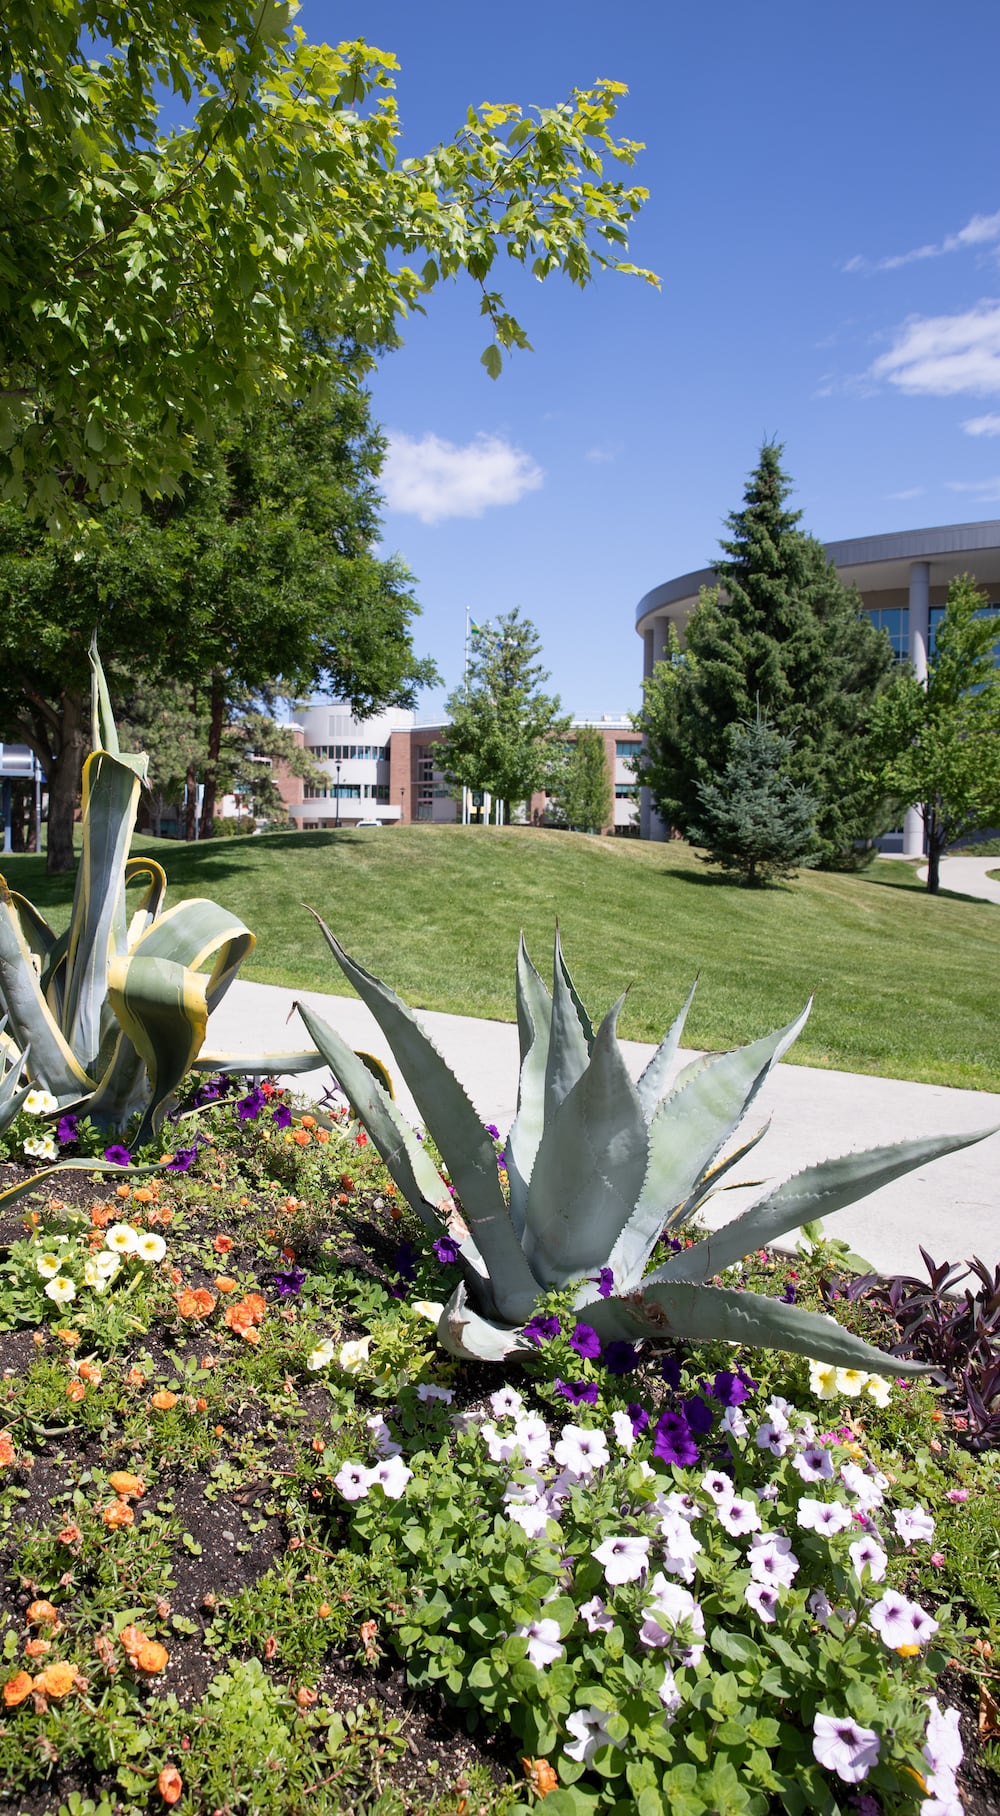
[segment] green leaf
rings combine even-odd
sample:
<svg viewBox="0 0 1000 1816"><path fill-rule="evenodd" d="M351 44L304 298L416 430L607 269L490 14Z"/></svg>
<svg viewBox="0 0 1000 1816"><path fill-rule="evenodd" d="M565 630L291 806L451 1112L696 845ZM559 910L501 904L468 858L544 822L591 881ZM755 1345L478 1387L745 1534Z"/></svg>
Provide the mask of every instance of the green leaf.
<svg viewBox="0 0 1000 1816"><path fill-rule="evenodd" d="M501 349L496 342L491 342L485 349L481 356L481 363L486 369L489 376L493 379L499 378L503 368L503 358Z"/></svg>

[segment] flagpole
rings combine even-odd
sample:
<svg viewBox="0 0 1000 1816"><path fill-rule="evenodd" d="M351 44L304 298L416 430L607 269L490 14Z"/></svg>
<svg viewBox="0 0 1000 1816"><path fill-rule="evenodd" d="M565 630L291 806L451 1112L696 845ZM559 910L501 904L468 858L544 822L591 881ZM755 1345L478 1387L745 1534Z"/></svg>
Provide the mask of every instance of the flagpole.
<svg viewBox="0 0 1000 1816"><path fill-rule="evenodd" d="M468 687L470 630L470 609L466 603L465 614L464 668L464 686L467 693ZM471 819L469 789L463 782L462 793L462 799L461 820L463 825L468 825Z"/></svg>

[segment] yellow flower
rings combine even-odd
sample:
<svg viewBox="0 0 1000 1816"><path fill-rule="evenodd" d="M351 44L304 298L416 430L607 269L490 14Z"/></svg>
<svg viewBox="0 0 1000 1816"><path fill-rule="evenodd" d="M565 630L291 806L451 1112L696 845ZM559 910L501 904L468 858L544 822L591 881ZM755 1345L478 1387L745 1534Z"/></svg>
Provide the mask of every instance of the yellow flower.
<svg viewBox="0 0 1000 1816"><path fill-rule="evenodd" d="M878 1407L886 1407L889 1403L891 1387L890 1380L885 1376L869 1373L865 1382L865 1390Z"/></svg>
<svg viewBox="0 0 1000 1816"><path fill-rule="evenodd" d="M810 1360L809 1364L810 1376L810 1390L819 1399L831 1399L837 1396L837 1368L833 1365Z"/></svg>
<svg viewBox="0 0 1000 1816"><path fill-rule="evenodd" d="M836 1373L836 1387L838 1391L847 1397L857 1397L866 1385L869 1377L866 1372L852 1368L837 1368Z"/></svg>

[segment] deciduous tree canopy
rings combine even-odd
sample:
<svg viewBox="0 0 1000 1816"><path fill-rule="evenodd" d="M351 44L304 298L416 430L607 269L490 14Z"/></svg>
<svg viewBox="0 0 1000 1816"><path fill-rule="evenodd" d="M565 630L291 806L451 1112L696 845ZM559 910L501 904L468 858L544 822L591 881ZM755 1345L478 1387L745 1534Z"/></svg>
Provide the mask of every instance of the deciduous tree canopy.
<svg viewBox="0 0 1000 1816"><path fill-rule="evenodd" d="M439 765L450 780L475 790L488 791L503 802L508 821L512 807L546 786L557 769L562 754L559 741L567 735L570 719L561 715L559 698L540 691L549 674L536 660L542 648L533 624L515 610L500 616L496 626L472 627L469 668L465 683L446 701L452 724L438 748Z"/></svg>

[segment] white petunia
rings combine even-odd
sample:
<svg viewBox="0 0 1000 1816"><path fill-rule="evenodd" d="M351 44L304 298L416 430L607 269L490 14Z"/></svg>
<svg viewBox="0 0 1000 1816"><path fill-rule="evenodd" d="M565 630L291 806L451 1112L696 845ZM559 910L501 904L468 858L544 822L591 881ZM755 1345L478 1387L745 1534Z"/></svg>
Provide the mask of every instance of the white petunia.
<svg viewBox="0 0 1000 1816"><path fill-rule="evenodd" d="M109 1282L117 1275L121 1267L121 1259L119 1255L109 1250L105 1249L98 1252L94 1258L94 1264L99 1275Z"/></svg>
<svg viewBox="0 0 1000 1816"><path fill-rule="evenodd" d="M324 1339L311 1350L306 1359L306 1365L308 1369L315 1371L328 1366L333 1362L335 1354L335 1348L331 1339Z"/></svg>
<svg viewBox="0 0 1000 1816"><path fill-rule="evenodd" d="M758 1533L752 1538L748 1561L752 1577L757 1581L770 1583L775 1585L790 1586L799 1568L799 1562L792 1550L790 1539L771 1533Z"/></svg>
<svg viewBox="0 0 1000 1816"><path fill-rule="evenodd" d="M670 1723L681 1706L682 1700L672 1669L668 1664L665 1668L664 1677L657 1691L658 1696L664 1707L665 1719Z"/></svg>
<svg viewBox="0 0 1000 1816"><path fill-rule="evenodd" d="M672 1647L682 1665L697 1665L704 1652L705 1625L702 1610L689 1591L658 1573L649 1584L647 1592L652 1599L642 1610L643 1623L639 1634L640 1642L651 1647ZM677 1642L677 1629L686 1624L693 1643Z"/></svg>
<svg viewBox="0 0 1000 1816"><path fill-rule="evenodd" d="M339 1368L347 1374L354 1375L361 1373L369 1361L371 1336L361 1338L345 1342L341 1347L337 1359Z"/></svg>
<svg viewBox="0 0 1000 1816"><path fill-rule="evenodd" d="M610 1453L604 1433L598 1430L568 1425L563 1427L561 1437L554 1447L553 1454L556 1461L578 1477L586 1477L610 1462Z"/></svg>
<svg viewBox="0 0 1000 1816"><path fill-rule="evenodd" d="M870 1612L871 1624L888 1648L894 1649L906 1645L921 1645L931 1638L939 1624L917 1604L909 1601L895 1590L887 1589L880 1601L872 1606Z"/></svg>
<svg viewBox="0 0 1000 1816"><path fill-rule="evenodd" d="M436 1400L446 1405L451 1403L454 1397L453 1390L430 1383L420 1383L416 1390L418 1399L425 1404Z"/></svg>
<svg viewBox="0 0 1000 1816"><path fill-rule="evenodd" d="M835 1501L829 1502L804 1497L799 1503L797 1513L797 1523L801 1528L829 1536L837 1535L852 1525L853 1517L850 1511L843 1503Z"/></svg>
<svg viewBox="0 0 1000 1816"><path fill-rule="evenodd" d="M574 1743L564 1747L565 1756L588 1766L597 1750L604 1745L617 1745L610 1737L607 1731L608 1712L592 1706L586 1709L578 1709L567 1718L566 1727L574 1736Z"/></svg>
<svg viewBox="0 0 1000 1816"><path fill-rule="evenodd" d="M548 1459L551 1449L551 1440L548 1426L540 1416L532 1414L517 1418L514 1429L514 1438L525 1463L532 1468L538 1468Z"/></svg>
<svg viewBox="0 0 1000 1816"><path fill-rule="evenodd" d="M635 1432L630 1415L621 1409L616 1409L611 1416L612 1427L617 1444L628 1453L632 1451L635 1441Z"/></svg>
<svg viewBox="0 0 1000 1816"><path fill-rule="evenodd" d="M733 1495L730 1499L717 1504L716 1516L725 1529L733 1536L738 1536L748 1532L759 1531L761 1526L760 1516L757 1509L749 1499Z"/></svg>
<svg viewBox="0 0 1000 1816"><path fill-rule="evenodd" d="M334 1485L346 1500L352 1501L367 1497L371 1483L372 1473L363 1465L357 1462L345 1462L334 1478Z"/></svg>
<svg viewBox="0 0 1000 1816"><path fill-rule="evenodd" d="M932 1538L935 1528L935 1521L919 1504L912 1508L900 1508L893 1511L893 1522L897 1533L907 1548L914 1542L928 1541Z"/></svg>
<svg viewBox="0 0 1000 1816"><path fill-rule="evenodd" d="M58 1275L49 1281L44 1290L45 1294L59 1306L69 1303L76 1297L76 1287L72 1279L64 1275Z"/></svg>
<svg viewBox="0 0 1000 1816"><path fill-rule="evenodd" d="M794 1445L794 1435L786 1423L768 1419L758 1427L755 1437L756 1444L759 1449L768 1451L777 1458L782 1458Z"/></svg>
<svg viewBox="0 0 1000 1816"><path fill-rule="evenodd" d="M864 1569L868 1569L872 1581L879 1582L884 1578L888 1560L887 1554L873 1536L866 1535L848 1547L854 1570L860 1583L863 1577Z"/></svg>
<svg viewBox="0 0 1000 1816"><path fill-rule="evenodd" d="M886 1477L879 1472L873 1476L868 1474L856 1462L848 1461L841 1465L840 1473L841 1478L848 1489L857 1499L863 1511L869 1512L881 1507L883 1500L883 1489L888 1485Z"/></svg>
<svg viewBox="0 0 1000 1816"><path fill-rule="evenodd" d="M528 1637L527 1656L539 1671L564 1656L566 1650L560 1642L558 1622L550 1618L543 1618L524 1625L517 1625L514 1630L517 1635Z"/></svg>
<svg viewBox="0 0 1000 1816"><path fill-rule="evenodd" d="M700 1485L709 1495L717 1505L727 1502L732 1498L734 1490L731 1477L718 1470L711 1470L703 1476Z"/></svg>
<svg viewBox="0 0 1000 1816"><path fill-rule="evenodd" d="M439 1321L444 1309L443 1303L421 1300L410 1301L410 1310L418 1316L423 1318L436 1325Z"/></svg>
<svg viewBox="0 0 1000 1816"><path fill-rule="evenodd" d="M648 1568L650 1539L635 1535L608 1537L590 1554L602 1565L607 1583L613 1586L637 1580L645 1574Z"/></svg>
<svg viewBox="0 0 1000 1816"><path fill-rule="evenodd" d="M832 1459L828 1451L822 1445L808 1444L792 1458L793 1466L804 1482L812 1484L833 1479L834 1471Z"/></svg>
<svg viewBox="0 0 1000 1816"><path fill-rule="evenodd" d="M136 1230L130 1225L126 1223L120 1223L110 1227L105 1234L105 1244L108 1249L123 1255L131 1254L135 1252L139 1239Z"/></svg>
<svg viewBox="0 0 1000 1816"><path fill-rule="evenodd" d="M397 1499L401 1497L408 1481L412 1478L413 1471L403 1463L401 1455L393 1455L381 1460L370 1469L368 1473L371 1485L380 1485L388 1498Z"/></svg>
<svg viewBox="0 0 1000 1816"><path fill-rule="evenodd" d="M384 1458L401 1454L401 1446L393 1439L391 1431L385 1419L379 1412L367 1417L366 1424L372 1435L372 1439L376 1453L379 1457Z"/></svg>
<svg viewBox="0 0 1000 1816"><path fill-rule="evenodd" d="M45 1279L52 1279L60 1272L61 1264L61 1257L51 1252L45 1252L37 1258L35 1264L36 1272Z"/></svg>
<svg viewBox="0 0 1000 1816"><path fill-rule="evenodd" d="M745 1588L744 1595L746 1601L765 1622L774 1623L780 1599L778 1589L771 1584L752 1580Z"/></svg>
<svg viewBox="0 0 1000 1816"><path fill-rule="evenodd" d="M524 1412L524 1400L518 1391L510 1387L496 1390L489 1398L489 1404L495 1418L510 1417L516 1418Z"/></svg>
<svg viewBox="0 0 1000 1816"><path fill-rule="evenodd" d="M167 1250L165 1239L157 1233L152 1231L147 1231L138 1236L135 1243L134 1252L139 1260L148 1263L158 1262L165 1257Z"/></svg>
<svg viewBox="0 0 1000 1816"><path fill-rule="evenodd" d="M666 1513L661 1521L659 1530L663 1540L665 1569L673 1575L677 1575L687 1582L693 1581L695 1572L694 1559L704 1549L686 1519L675 1513Z"/></svg>
<svg viewBox="0 0 1000 1816"><path fill-rule="evenodd" d="M58 1156L58 1150L56 1144L50 1136L28 1137L22 1144L23 1153L32 1158L46 1160L55 1160Z"/></svg>
<svg viewBox="0 0 1000 1816"><path fill-rule="evenodd" d="M29 1114L35 1115L51 1114L58 1109L58 1102L55 1096L44 1088L36 1088L29 1091L22 1106L23 1110Z"/></svg>
<svg viewBox="0 0 1000 1816"><path fill-rule="evenodd" d="M596 1595L580 1606L579 1613L591 1633L612 1631L614 1624L614 1618L608 1611L605 1603L601 1597Z"/></svg>
<svg viewBox="0 0 1000 1816"><path fill-rule="evenodd" d="M860 1726L849 1717L835 1718L818 1712L814 1719L813 1754L818 1763L827 1769L835 1772L845 1783L858 1783L879 1763L880 1741L876 1732Z"/></svg>
<svg viewBox="0 0 1000 1816"><path fill-rule="evenodd" d="M486 1445L490 1459L495 1463L510 1462L518 1447L514 1434L501 1435L492 1423L482 1423L480 1429L481 1435Z"/></svg>
<svg viewBox="0 0 1000 1816"><path fill-rule="evenodd" d="M533 1503L515 1502L508 1505L505 1510L507 1517L519 1525L529 1538L535 1539L544 1535L550 1518L554 1517L544 1499Z"/></svg>

